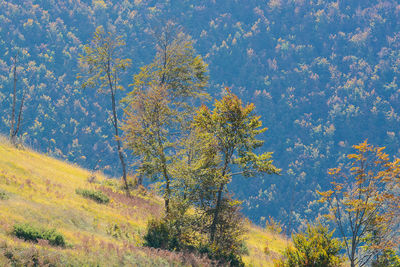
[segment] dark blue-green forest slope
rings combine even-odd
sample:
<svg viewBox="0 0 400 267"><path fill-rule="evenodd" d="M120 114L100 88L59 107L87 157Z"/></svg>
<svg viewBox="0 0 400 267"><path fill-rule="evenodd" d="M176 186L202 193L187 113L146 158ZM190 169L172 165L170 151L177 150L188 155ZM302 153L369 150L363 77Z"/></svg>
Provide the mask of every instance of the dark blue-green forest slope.
<svg viewBox="0 0 400 267"><path fill-rule="evenodd" d="M150 30L172 19L182 26L196 41L195 47L209 65L211 82L209 92L217 97L223 86L228 86L246 102L254 102L268 130L265 134L265 150L274 151L275 164L283 169L282 176L253 178L249 180L238 178L231 184L237 195L244 200L243 211L258 223L260 218L272 215L292 226L305 218L312 218L318 211L318 205L309 202L315 200L315 189L327 186L327 168L336 166L343 154L351 150L351 146L368 138L370 143L388 147L389 153L398 154L400 127L399 117L400 27L400 4L394 0L342 0L330 1L310 0L142 1L110 1L104 0L59 1L49 0L11 1L0 1L0 131L5 134L9 132L12 88L11 59L19 49L19 86L29 91L22 126L23 139L33 147L92 169L100 169L114 175L119 173L119 165L112 138L112 128L109 122L110 103L106 97L93 90L81 90L76 78L78 72L77 59L83 45L89 41L95 28L101 25L124 36L127 43L124 53L133 60L133 65L123 78L123 84L127 87L140 66L150 62L155 52Z"/></svg>

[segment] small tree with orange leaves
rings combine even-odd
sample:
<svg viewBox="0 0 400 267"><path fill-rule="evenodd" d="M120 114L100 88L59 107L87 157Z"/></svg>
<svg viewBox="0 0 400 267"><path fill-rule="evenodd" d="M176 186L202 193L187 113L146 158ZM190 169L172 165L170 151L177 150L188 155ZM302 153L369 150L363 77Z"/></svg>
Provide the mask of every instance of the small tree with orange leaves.
<svg viewBox="0 0 400 267"><path fill-rule="evenodd" d="M325 192L320 192L322 202L327 202L331 212L326 216L336 224L339 233L343 240L347 256L350 262L351 267L358 266L364 266L372 259L381 253L395 246L397 242L398 232L396 229L398 222L396 214L396 199L395 188L400 172L400 161L396 158L392 162L384 151L384 147L374 147L366 142L353 146L357 153L347 155L349 163L329 170L329 174L332 178L332 189Z"/></svg>

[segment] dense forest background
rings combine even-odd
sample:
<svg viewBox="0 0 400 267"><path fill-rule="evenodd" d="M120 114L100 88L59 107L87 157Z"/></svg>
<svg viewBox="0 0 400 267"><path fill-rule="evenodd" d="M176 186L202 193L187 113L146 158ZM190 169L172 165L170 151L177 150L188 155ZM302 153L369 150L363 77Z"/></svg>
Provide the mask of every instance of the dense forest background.
<svg viewBox="0 0 400 267"><path fill-rule="evenodd" d="M23 140L32 147L91 169L101 170L110 175L120 175L120 167L113 143L109 99L93 90L83 89L77 80L79 55L83 45L89 42L96 27L100 25L123 36L126 41L124 55L132 59L133 64L121 81L127 91L118 93L120 98L126 95L134 74L154 57L155 47L152 32L169 20L174 21L196 40L195 47L209 65L210 77L209 94L219 97L223 87L228 86L246 102L254 102L258 113L269 130L265 134L265 150L274 152L275 165L283 169L282 175L251 178L235 178L230 186L239 198L244 200L242 211L256 223L261 223L264 217L272 216L293 228L305 219L311 219L318 214L319 205L315 201L315 189L327 189L327 169L336 166L350 150L351 146L368 138L369 143L386 147L389 154L399 154L400 117L400 91L398 85L400 78L400 4L394 0L339 0L333 1L305 0L153 1L67 1L40 0L32 1L0 1L0 133L9 133L12 98L12 59L19 50L18 87L28 91L22 125ZM135 158L129 156L131 164Z"/></svg>

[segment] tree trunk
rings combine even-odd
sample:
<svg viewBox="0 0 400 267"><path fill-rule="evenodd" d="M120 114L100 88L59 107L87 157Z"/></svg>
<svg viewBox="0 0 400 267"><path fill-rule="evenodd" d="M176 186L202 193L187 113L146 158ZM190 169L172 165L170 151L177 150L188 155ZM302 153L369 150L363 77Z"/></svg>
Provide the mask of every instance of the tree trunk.
<svg viewBox="0 0 400 267"><path fill-rule="evenodd" d="M142 186L143 182L143 176L141 173L138 178L136 187Z"/></svg>
<svg viewBox="0 0 400 267"><path fill-rule="evenodd" d="M22 119L22 114L24 102L26 95L26 91L24 91L23 94L19 110L18 116L16 129L15 129L13 137L15 143L15 138L16 138L19 132L20 127Z"/></svg>
<svg viewBox="0 0 400 267"><path fill-rule="evenodd" d="M356 266L355 263L355 249L352 248L350 260L350 263L351 267L355 267Z"/></svg>
<svg viewBox="0 0 400 267"><path fill-rule="evenodd" d="M164 173L166 181L166 186L165 203L165 207L167 215L168 215L170 210L169 211L170 194L170 181L168 176L166 172L166 170L164 170Z"/></svg>
<svg viewBox="0 0 400 267"><path fill-rule="evenodd" d="M218 221L219 210L221 205L223 189L225 184L223 183L222 182L218 191L218 194L216 206L214 213L214 216L210 231L210 238L211 242L214 242L215 236L216 228Z"/></svg>
<svg viewBox="0 0 400 267"><path fill-rule="evenodd" d="M11 119L10 138L12 144L15 144L15 136L14 132L15 118L16 98L16 89L17 77L16 72L17 58L17 54L14 59L13 74L13 99L12 110Z"/></svg>
<svg viewBox="0 0 400 267"><path fill-rule="evenodd" d="M126 173L126 162L125 164L121 143L119 137L118 123L116 109L115 96L111 80L110 74L108 72L108 77L111 93L112 106L113 116L113 123L115 131L117 146L119 158L122 166L123 176L123 180L125 184L125 189L128 196L130 196L129 186L128 183Z"/></svg>
<svg viewBox="0 0 400 267"><path fill-rule="evenodd" d="M167 170L167 165L163 147L162 146L160 137L158 134L158 141L161 148L161 154L162 170L164 178L166 182L166 188L164 197L165 203L166 214L168 215L170 210L169 209L170 196L171 192L170 185L170 181Z"/></svg>
<svg viewBox="0 0 400 267"><path fill-rule="evenodd" d="M216 206L215 208L213 221L210 228L210 238L211 242L214 242L215 238L216 227L218 223L218 220L219 212L222 200L222 195L225 184L226 183L222 182L219 188L218 193ZM225 158L223 171L222 172L222 177L224 177L226 173L228 166L228 162L229 162L228 158Z"/></svg>

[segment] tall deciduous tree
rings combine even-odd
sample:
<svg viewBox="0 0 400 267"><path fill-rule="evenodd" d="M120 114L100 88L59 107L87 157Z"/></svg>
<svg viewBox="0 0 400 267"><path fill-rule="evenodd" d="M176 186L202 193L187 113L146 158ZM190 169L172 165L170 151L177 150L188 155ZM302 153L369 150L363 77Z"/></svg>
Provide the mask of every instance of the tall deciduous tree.
<svg viewBox="0 0 400 267"><path fill-rule="evenodd" d="M124 100L128 105L125 112L126 116L126 140L133 153L140 158L138 169L139 173L144 174L153 178L162 180L166 183L165 194L165 208L168 214L171 191L171 182L173 178L171 174L172 165L175 161L177 153L176 152L180 142L185 139L189 132L188 125L194 109L195 103L208 95L205 90L208 82L207 66L200 56L196 54L191 37L185 34L169 21L156 36L156 46L157 52L153 62L141 68L140 73L134 76L133 89ZM160 112L156 115L149 114L149 110ZM141 142L142 138L147 138L147 142Z"/></svg>
<svg viewBox="0 0 400 267"><path fill-rule="evenodd" d="M170 142L170 126L173 122L176 114L169 106L170 101L168 100L166 86L157 85L153 85L145 90L140 90L131 95L129 105L125 112L125 121L123 128L126 134L125 140L128 147L132 150L135 155L140 155L141 161L139 172L155 180L162 178L166 184L164 196L166 213L169 213L169 205L171 190L170 186L171 182L171 177L169 168L170 164L173 159L173 155L168 152L175 147L174 142Z"/></svg>
<svg viewBox="0 0 400 267"><path fill-rule="evenodd" d="M234 200L227 190L227 186L233 175L253 176L260 173L276 174L281 171L272 164L272 153L257 154L255 150L263 145L263 141L257 139L257 135L265 131L261 124L260 118L254 114L254 104L243 106L241 100L227 89L225 96L220 100L216 100L212 112L204 105L197 110L190 126L190 133L172 149L166 149L171 152L168 167L169 180L173 186L167 196L172 205L168 215L160 224L168 228L170 243L170 249L179 249L186 246L195 246L200 251L217 260L222 264L241 265L241 258L244 227L244 221L239 211L240 201ZM136 134L132 134L130 138L134 145L139 147L138 151L146 151L147 144L157 143L148 136L158 136L157 123L148 123L154 121L161 125L165 125L164 134L170 133L164 119L160 114L174 114L168 121L173 122L172 118L180 112L171 113L171 109L167 109L168 104L162 96L153 100L146 98L139 98L133 106L137 108L144 106L149 102L151 107L157 107L158 115L151 115L155 120L137 120L145 116L132 116L132 121L127 121L127 126L134 127L130 130L126 129L126 133L133 133L135 129L139 129ZM160 158L154 155L166 150L160 149L152 144L152 166L162 166ZM157 224L149 227L149 237L155 237L153 231L157 231ZM142 108L142 114L154 114L155 109ZM186 239L189 232L190 238Z"/></svg>
<svg viewBox="0 0 400 267"><path fill-rule="evenodd" d="M221 222L221 217L224 192L233 175L240 174L248 177L253 176L259 173L277 174L281 171L272 164L272 152L256 154L255 150L263 145L264 141L257 139L257 136L268 129L262 127L260 117L255 115L254 110L255 106L251 104L243 106L241 100L227 89L226 94L221 100L216 100L212 111L204 105L198 110L194 118L193 127L196 128L202 139L211 139L213 143L220 160L218 164L218 175L214 181L217 185L212 214L212 221L210 227L210 240L212 244L215 241L216 231ZM239 167L242 171L232 173L233 166Z"/></svg>
<svg viewBox="0 0 400 267"><path fill-rule="evenodd" d="M118 122L116 96L117 91L124 89L120 84L120 74L131 64L131 59L120 57L120 48L125 45L125 43L120 36L116 36L109 32L105 32L103 27L99 26L96 30L91 43L83 47L84 53L79 59L80 64L86 71L85 78L78 74L78 78L84 79L82 86L83 88L90 87L98 88L98 92L106 93L110 94L112 114L112 123L114 128L118 154L121 163L124 183L127 194L129 195L129 188L127 180L126 167L123 150L120 139Z"/></svg>
<svg viewBox="0 0 400 267"><path fill-rule="evenodd" d="M395 215L398 208L394 187L398 182L400 171L400 159L390 160L388 155L383 151L385 147L374 147L366 142L353 146L357 153L346 156L350 163L329 170L329 173L332 178L332 186L331 190L324 192L320 192L321 201L329 203L330 213L328 216L337 225L338 231L344 242L347 256L352 267L357 266L365 266L375 256L391 248L397 244L399 232L395 228L398 223L398 216Z"/></svg>

